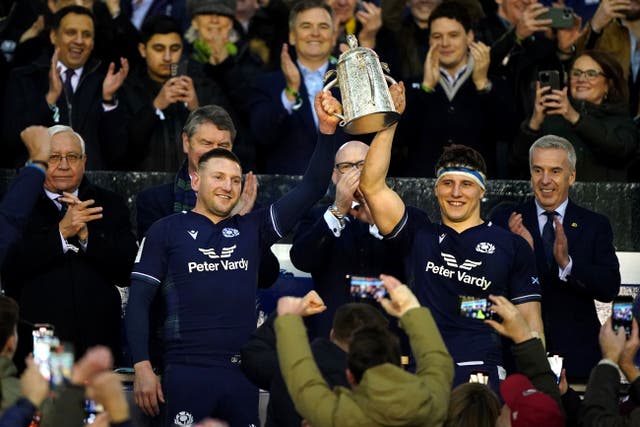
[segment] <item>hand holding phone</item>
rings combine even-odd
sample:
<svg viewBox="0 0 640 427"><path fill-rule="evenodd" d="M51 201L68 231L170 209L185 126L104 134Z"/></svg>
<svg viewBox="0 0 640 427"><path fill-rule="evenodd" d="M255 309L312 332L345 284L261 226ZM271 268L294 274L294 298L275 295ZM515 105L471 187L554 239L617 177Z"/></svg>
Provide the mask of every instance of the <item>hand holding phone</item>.
<svg viewBox="0 0 640 427"><path fill-rule="evenodd" d="M551 7L548 11L543 13L536 18L539 20L551 20L550 28L560 29L569 28L574 25L574 12L572 8L566 7Z"/></svg>
<svg viewBox="0 0 640 427"><path fill-rule="evenodd" d="M612 327L615 332L619 327L623 327L627 338L629 338L631 331L633 316L633 298L629 296L619 296L614 299L612 311Z"/></svg>

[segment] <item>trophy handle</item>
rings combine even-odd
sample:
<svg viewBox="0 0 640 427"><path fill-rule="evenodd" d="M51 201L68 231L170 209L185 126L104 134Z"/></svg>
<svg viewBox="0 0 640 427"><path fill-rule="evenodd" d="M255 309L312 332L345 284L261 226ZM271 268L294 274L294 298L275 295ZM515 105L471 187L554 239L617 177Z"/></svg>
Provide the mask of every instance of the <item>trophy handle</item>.
<svg viewBox="0 0 640 427"><path fill-rule="evenodd" d="M346 121L343 115L337 113L333 113L333 115L341 119L342 120L338 123L340 127L344 127L346 125ZM329 90L335 86L338 82L337 78L327 84L322 90L325 91Z"/></svg>
<svg viewBox="0 0 640 427"><path fill-rule="evenodd" d="M397 84L397 81L396 81L391 77L385 74L384 76L386 80L392 84L393 86L393 84Z"/></svg>
<svg viewBox="0 0 640 427"><path fill-rule="evenodd" d="M324 86L322 90L325 91L329 90L335 86L338 82L338 79L336 78Z"/></svg>

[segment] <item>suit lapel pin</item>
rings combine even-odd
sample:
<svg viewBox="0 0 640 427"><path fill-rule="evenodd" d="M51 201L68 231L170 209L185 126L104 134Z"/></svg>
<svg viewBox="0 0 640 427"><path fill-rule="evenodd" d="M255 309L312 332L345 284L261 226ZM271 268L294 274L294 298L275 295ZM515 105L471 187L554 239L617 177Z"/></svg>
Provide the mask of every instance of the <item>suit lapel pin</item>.
<svg viewBox="0 0 640 427"><path fill-rule="evenodd" d="M572 224L571 222L571 227L573 228L577 228L578 226L579 225L575 222L573 222Z"/></svg>

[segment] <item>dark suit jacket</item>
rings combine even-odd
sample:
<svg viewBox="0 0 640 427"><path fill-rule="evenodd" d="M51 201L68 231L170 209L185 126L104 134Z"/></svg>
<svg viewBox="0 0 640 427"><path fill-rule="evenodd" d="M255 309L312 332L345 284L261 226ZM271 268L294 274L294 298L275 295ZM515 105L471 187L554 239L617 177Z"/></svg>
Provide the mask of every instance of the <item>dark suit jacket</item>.
<svg viewBox="0 0 640 427"><path fill-rule="evenodd" d="M600 359L600 351L598 337L600 326L593 300L608 302L612 301L618 293L620 285L619 265L613 245L613 233L608 219L604 216L581 207L569 201L563 221L564 230L568 241L569 251L573 264L571 273L565 283L558 278L558 267L555 263L550 269L546 264L542 240L540 233L534 200L531 200L515 209L523 215L523 223L533 236L538 271L542 287L542 312L547 342L547 349L550 353L565 356L564 363L568 376L575 379L586 379L590 371ZM495 222L508 229L507 221L510 212L504 212L495 217Z"/></svg>
<svg viewBox="0 0 640 427"><path fill-rule="evenodd" d="M259 76L253 85L250 106L250 129L258 149L258 157L262 164L258 166L259 173L302 175L306 169L316 144L317 134L313 116L315 113L313 105L309 102L308 94L303 77L299 91L303 101L300 109L289 114L282 104L281 94L286 85L284 75L280 70ZM339 127L336 132L339 138L344 139L344 134ZM332 88L332 94L339 99L337 90ZM330 64L328 69L335 68Z"/></svg>
<svg viewBox="0 0 640 427"><path fill-rule="evenodd" d="M19 138L20 132L29 125L53 126L55 124L64 124L70 126L83 137L86 146L87 162L87 169L106 169L115 161L124 155L126 138L122 137L124 132L123 117L120 106L106 113L102 106L102 86L105 74L101 69L100 61L89 60L84 66L77 88L68 101L63 91L56 104L60 114L59 123L54 123L53 114L45 99L49 84L50 59L42 58L38 62L12 71L7 84L3 130L5 148L2 163L14 166L25 160L26 152Z"/></svg>
<svg viewBox="0 0 640 427"><path fill-rule="evenodd" d="M348 221L339 238L335 237L323 217L326 207L316 208L300 222L289 256L294 266L302 271L311 273L315 289L324 301L327 308L323 313L308 318L309 333L313 337L328 337L336 310L339 306L352 301L346 279L346 275L377 276L382 273L401 278L403 274L402 260L393 254L386 242L378 239L370 234L368 225L350 216Z"/></svg>
<svg viewBox="0 0 640 427"><path fill-rule="evenodd" d="M87 348L101 343L111 348L117 361L121 360L120 351L120 325L121 299L115 285L127 286L137 247L131 228L128 210L124 201L119 195L91 184L84 178L78 193L81 200L95 199L95 206L103 207L103 218L88 223L89 233L87 251L80 250L63 252L58 224L60 219L58 208L42 191L31 216L22 240L11 253L6 263L3 278L8 293L20 303L21 318L31 323L51 323L61 341L70 341L75 345L76 355L82 355ZM22 360L31 349L30 328L21 331L16 360ZM81 247L74 236L68 242Z"/></svg>

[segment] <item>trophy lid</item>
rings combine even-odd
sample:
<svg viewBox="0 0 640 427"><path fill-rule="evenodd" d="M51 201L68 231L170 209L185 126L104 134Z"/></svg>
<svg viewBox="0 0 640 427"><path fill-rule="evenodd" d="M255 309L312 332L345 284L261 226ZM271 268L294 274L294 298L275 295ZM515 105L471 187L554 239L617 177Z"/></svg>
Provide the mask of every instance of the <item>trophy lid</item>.
<svg viewBox="0 0 640 427"><path fill-rule="evenodd" d="M348 58L358 53L368 55L372 54L376 57L378 57L377 53L372 49L365 47L360 46L357 39L355 35L349 34L346 36L346 40L349 47L346 51L341 54L338 60L339 62L343 62Z"/></svg>

